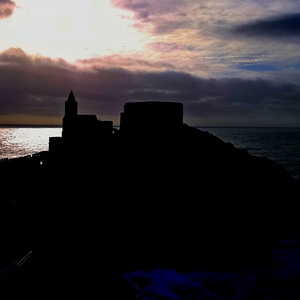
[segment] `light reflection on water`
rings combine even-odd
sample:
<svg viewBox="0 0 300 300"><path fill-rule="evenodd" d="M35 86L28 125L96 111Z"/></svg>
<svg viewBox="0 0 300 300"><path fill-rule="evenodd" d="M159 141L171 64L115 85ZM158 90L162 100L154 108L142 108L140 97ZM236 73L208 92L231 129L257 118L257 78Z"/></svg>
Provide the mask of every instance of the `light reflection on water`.
<svg viewBox="0 0 300 300"><path fill-rule="evenodd" d="M5 158L12 158L29 155L39 152L44 151L48 151L49 143L49 137L56 136L61 136L62 128L60 127L34 127L30 128L26 127L22 128L6 127L0 127L0 159Z"/></svg>
<svg viewBox="0 0 300 300"><path fill-rule="evenodd" d="M218 127L197 127L198 129L209 132L226 142L232 143L235 147L246 150L252 155L266 157L284 166L291 174L295 179L300 179L300 128L272 128ZM62 132L62 127L8 127L2 126L0 129L0 159L5 158L12 158L29 155L39 152L48 150L49 144L49 137L61 136Z"/></svg>

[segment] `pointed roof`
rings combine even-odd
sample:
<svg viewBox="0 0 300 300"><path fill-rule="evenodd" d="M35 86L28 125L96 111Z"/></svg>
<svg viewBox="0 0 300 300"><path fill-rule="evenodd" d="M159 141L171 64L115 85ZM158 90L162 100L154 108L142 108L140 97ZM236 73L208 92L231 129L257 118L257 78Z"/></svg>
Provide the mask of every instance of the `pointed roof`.
<svg viewBox="0 0 300 300"><path fill-rule="evenodd" d="M74 94L72 90L71 90L68 97L67 101L70 102L76 102Z"/></svg>

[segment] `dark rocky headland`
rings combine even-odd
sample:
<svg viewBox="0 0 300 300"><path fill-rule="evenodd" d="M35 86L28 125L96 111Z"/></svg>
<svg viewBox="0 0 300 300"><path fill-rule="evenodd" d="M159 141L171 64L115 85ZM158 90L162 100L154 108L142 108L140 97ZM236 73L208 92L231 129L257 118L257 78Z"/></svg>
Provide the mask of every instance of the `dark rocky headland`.
<svg viewBox="0 0 300 300"><path fill-rule="evenodd" d="M210 133L193 128L186 124L173 128L163 124L158 127L137 127L133 130L115 130L90 147L81 141L74 147L63 147L58 151L47 151L31 156L0 162L1 202L1 227L3 242L2 268L13 257L32 249L31 257L19 270L2 278L6 286L23 283L29 290L38 284L46 289L50 286L53 293L57 285L69 292L78 290L87 281L90 290L92 286L105 290L120 290L117 277L107 275L119 269L133 269L171 268L184 272L199 270L241 269L248 266L262 268L276 264L268 248L279 246L282 239L299 239L299 229L298 206L300 185L282 166L266 158L256 157L221 140ZM123 296L109 299L137 299ZM72 279L72 285L65 283L66 277ZM86 286L79 291L86 293Z"/></svg>

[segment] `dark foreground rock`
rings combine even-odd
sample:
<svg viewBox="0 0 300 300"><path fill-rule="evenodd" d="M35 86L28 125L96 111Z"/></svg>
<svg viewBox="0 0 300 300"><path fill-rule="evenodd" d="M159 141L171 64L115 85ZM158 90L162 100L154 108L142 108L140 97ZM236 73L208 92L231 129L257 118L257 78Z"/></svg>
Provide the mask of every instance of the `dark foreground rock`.
<svg viewBox="0 0 300 300"><path fill-rule="evenodd" d="M27 296L31 299L69 299L73 298L88 299L122 299L127 300L142 299L142 296L132 282L127 280L108 264L104 253L98 245L94 244L87 240L84 244L83 241L67 241L37 245L33 245L31 256L25 263L16 270L6 275L1 281L1 290L0 294L2 299L15 299Z"/></svg>
<svg viewBox="0 0 300 300"><path fill-rule="evenodd" d="M255 157L224 142L209 133L184 125L180 131L175 133L160 129L159 135L138 131L129 135L119 130L104 144L95 149L83 149L56 154L45 152L33 157L16 159L1 164L0 171L2 194L2 229L13 223L22 245L44 245L68 240L91 241L101 247L91 253L93 258L89 263L101 271L101 262L105 262L112 270L125 269L130 270L139 269L170 268L184 272L199 270L218 270L229 268L237 270L248 266L262 268L276 264L270 248L285 238L296 238L299 233L299 223L297 212L299 193L299 183L280 165L265 158ZM90 269L72 269L71 276L77 273L89 275ZM59 263L54 270L62 269ZM100 252L105 251L104 257Z"/></svg>

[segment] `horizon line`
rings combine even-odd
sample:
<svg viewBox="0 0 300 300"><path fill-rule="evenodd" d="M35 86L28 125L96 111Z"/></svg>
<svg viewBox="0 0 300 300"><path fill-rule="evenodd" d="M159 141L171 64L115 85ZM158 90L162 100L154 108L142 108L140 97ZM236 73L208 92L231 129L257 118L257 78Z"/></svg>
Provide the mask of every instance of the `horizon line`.
<svg viewBox="0 0 300 300"><path fill-rule="evenodd" d="M246 126L242 126L222 125L189 125L185 123L183 123L191 127L198 128L300 128L300 126L256 126L250 125ZM0 127L46 127L61 128L63 127L62 124L0 124ZM120 125L115 125L112 127L120 127Z"/></svg>

